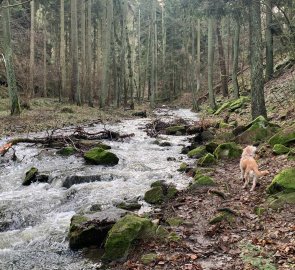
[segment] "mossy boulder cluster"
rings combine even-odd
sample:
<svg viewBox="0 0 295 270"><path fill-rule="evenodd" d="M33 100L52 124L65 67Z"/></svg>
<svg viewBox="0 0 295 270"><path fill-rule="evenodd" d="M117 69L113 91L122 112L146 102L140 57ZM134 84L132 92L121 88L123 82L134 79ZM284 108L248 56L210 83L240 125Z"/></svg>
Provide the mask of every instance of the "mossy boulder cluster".
<svg viewBox="0 0 295 270"><path fill-rule="evenodd" d="M153 234L154 229L154 225L149 219L131 215L126 215L114 225L108 234L105 245L105 252L102 259L106 261L112 261L121 260L125 259L132 244L134 240Z"/></svg>
<svg viewBox="0 0 295 270"><path fill-rule="evenodd" d="M178 191L175 186L176 185L171 184L167 184L163 181L156 181L151 185L151 189L146 192L144 196L144 200L149 203L152 204L160 204L165 200L174 198L178 192Z"/></svg>
<svg viewBox="0 0 295 270"><path fill-rule="evenodd" d="M193 181L190 186L189 189L194 190L192 189L197 189L203 187L210 186L214 186L215 184L214 180L210 177L201 173L199 170L195 175Z"/></svg>
<svg viewBox="0 0 295 270"><path fill-rule="evenodd" d="M225 144L221 144L215 149L214 154L214 156L218 159L231 159L238 158L241 156L242 152L242 148L235 143L223 143Z"/></svg>
<svg viewBox="0 0 295 270"><path fill-rule="evenodd" d="M241 98L235 100L231 100L222 104L215 112L215 113L213 114L218 115L222 112L226 110L232 112L242 107L243 106L250 100L249 97L243 96L239 97Z"/></svg>
<svg viewBox="0 0 295 270"><path fill-rule="evenodd" d="M101 165L113 166L119 163L119 159L115 154L98 147L96 147L84 153L84 158L88 164Z"/></svg>
<svg viewBox="0 0 295 270"><path fill-rule="evenodd" d="M188 154L187 154L189 158L199 158L203 157L207 152L208 154L208 152L206 148L206 146L200 146L188 152Z"/></svg>
<svg viewBox="0 0 295 270"><path fill-rule="evenodd" d="M290 152L290 148L287 147L281 144L275 144L273 148L273 153L277 155L279 155L286 154Z"/></svg>
<svg viewBox="0 0 295 270"><path fill-rule="evenodd" d="M217 163L216 159L214 155L210 153L207 153L207 154L198 160L198 165L201 166L208 166L213 165Z"/></svg>
<svg viewBox="0 0 295 270"><path fill-rule="evenodd" d="M268 138L274 135L277 131L278 130L278 126L269 122L262 116L258 116L258 117L245 127L243 132L236 137L236 142L244 144L250 144L259 143L264 141Z"/></svg>

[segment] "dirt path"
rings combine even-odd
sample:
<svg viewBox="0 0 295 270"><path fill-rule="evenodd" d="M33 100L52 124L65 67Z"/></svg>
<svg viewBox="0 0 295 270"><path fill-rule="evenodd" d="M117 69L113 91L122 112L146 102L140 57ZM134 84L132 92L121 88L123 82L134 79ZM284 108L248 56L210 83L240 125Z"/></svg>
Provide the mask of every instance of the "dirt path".
<svg viewBox="0 0 295 270"><path fill-rule="evenodd" d="M295 205L285 205L284 209L279 211L268 210L260 216L255 214L254 208L262 204L266 198L265 188L271 181L276 173L286 167L295 167L295 161L288 161L284 156L276 157L266 151L263 158L259 159L260 168L267 168L271 174L259 180L259 185L253 193L249 192L250 187L246 190L242 190L242 184L239 178L239 160L219 162L208 175L212 176L218 185L212 189L223 192L226 196L224 199L211 192L209 188L205 188L188 191L184 191L175 199L162 206L161 209L156 210L153 219L160 219L160 224L166 225L169 231L174 231L180 236L181 240L164 242L155 241L149 242L140 242L131 253L126 263L113 265L111 269L175 269L194 270L207 269L221 270L258 269L295 269L295 225L294 221L295 213ZM225 209L232 209L236 215L233 222L223 221L214 225L209 225L209 221L218 213L217 209ZM183 219L183 224L177 227L168 227L165 221L170 217L179 217ZM156 254L154 261L144 266L141 259L142 255L152 253Z"/></svg>

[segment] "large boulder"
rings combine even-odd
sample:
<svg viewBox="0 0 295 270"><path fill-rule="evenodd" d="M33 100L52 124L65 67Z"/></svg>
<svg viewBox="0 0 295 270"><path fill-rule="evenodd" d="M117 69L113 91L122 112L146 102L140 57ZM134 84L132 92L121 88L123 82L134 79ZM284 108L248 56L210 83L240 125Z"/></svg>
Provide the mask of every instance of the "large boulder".
<svg viewBox="0 0 295 270"><path fill-rule="evenodd" d="M105 150L104 149L95 147L88 151L84 153L84 159L85 159L87 163L97 165L104 165L113 166L119 163L119 159L115 154Z"/></svg>
<svg viewBox="0 0 295 270"><path fill-rule="evenodd" d="M210 177L201 173L202 172L197 172L192 183L190 185L189 189L197 189L203 187L210 186L214 186L215 184L214 180Z"/></svg>
<svg viewBox="0 0 295 270"><path fill-rule="evenodd" d="M278 126L269 122L262 116L259 116L244 128L246 130L236 137L236 142L244 144L252 144L262 142L269 138L271 136L277 131L278 127Z"/></svg>
<svg viewBox="0 0 295 270"><path fill-rule="evenodd" d="M149 203L152 204L160 204L165 200L171 199L175 197L177 195L178 191L175 186L176 185L171 184L167 184L163 181L159 180L151 184L151 189L146 192L144 196L144 200Z"/></svg>
<svg viewBox="0 0 295 270"><path fill-rule="evenodd" d="M93 214L75 215L72 217L71 222L69 233L68 235L70 248L75 250L85 248L83 247L96 246L100 247L104 244L107 234L112 227L126 212L119 209L114 209L103 212L97 212Z"/></svg>
<svg viewBox="0 0 295 270"><path fill-rule="evenodd" d="M240 147L235 143L223 143L225 144L220 144L215 150L214 152L214 156L218 159L232 159L240 157L242 153L242 148Z"/></svg>
<svg viewBox="0 0 295 270"><path fill-rule="evenodd" d="M139 239L145 236L148 231L152 231L154 227L153 223L148 219L132 215L127 215L119 220L112 228L109 232L105 245L105 252L102 258L105 261L109 261L124 260L128 254L130 248L135 239Z"/></svg>
<svg viewBox="0 0 295 270"><path fill-rule="evenodd" d="M290 143L295 141L295 124L294 124L291 126L281 130L269 139L269 143L272 147L273 146L277 144L287 145Z"/></svg>
<svg viewBox="0 0 295 270"><path fill-rule="evenodd" d="M286 193L295 192L295 168L289 168L282 171L277 175L275 177L271 183L267 188L267 192L270 194L275 194L282 191Z"/></svg>

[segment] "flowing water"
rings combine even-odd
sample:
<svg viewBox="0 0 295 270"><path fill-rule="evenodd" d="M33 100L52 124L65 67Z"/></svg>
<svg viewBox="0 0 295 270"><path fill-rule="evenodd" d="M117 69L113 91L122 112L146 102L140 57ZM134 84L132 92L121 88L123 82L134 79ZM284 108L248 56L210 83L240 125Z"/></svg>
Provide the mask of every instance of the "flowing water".
<svg viewBox="0 0 295 270"><path fill-rule="evenodd" d="M0 269L6 270L47 269L69 269L73 270L90 269L97 269L100 265L88 259L79 252L73 252L68 247L67 235L71 218L75 213L88 211L93 204L100 204L105 211L112 210L114 204L123 200L141 198L152 182L159 180L175 183L179 189L186 187L190 179L176 171L185 156L180 154L181 146L187 143L187 136L162 136L165 140L170 142L172 146L164 147L154 144L155 139L148 137L143 129L152 119L137 119L133 120L126 120L116 125L97 125L85 128L89 132L99 131L104 128L124 134L135 133L133 137L121 141L104 142L112 147L111 151L119 157L119 164L113 167L93 166L85 165L83 158L72 156L64 158L56 155L56 150L50 149L44 149L32 144L18 144L15 148L18 161L8 161L0 157ZM22 186L22 182L25 172L33 166L37 167L40 173L50 174L50 183L34 183L29 186ZM62 181L69 175L101 175L101 181L76 185L68 189L62 187ZM161 110L157 112L159 118L164 118L168 121L180 117L189 121L197 121L197 115L187 110ZM149 206L142 202L143 206L141 211L149 210ZM9 138L1 138L0 145L6 142ZM30 137L39 136L45 136L45 134L30 134ZM167 157L175 157L176 161L168 161Z"/></svg>

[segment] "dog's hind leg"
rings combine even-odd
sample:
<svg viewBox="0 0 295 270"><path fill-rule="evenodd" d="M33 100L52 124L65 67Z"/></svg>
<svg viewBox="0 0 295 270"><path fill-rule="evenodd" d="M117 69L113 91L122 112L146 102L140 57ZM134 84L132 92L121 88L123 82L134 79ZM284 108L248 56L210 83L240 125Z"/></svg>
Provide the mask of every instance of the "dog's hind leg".
<svg viewBox="0 0 295 270"><path fill-rule="evenodd" d="M249 170L246 169L244 176L245 180L245 182L243 186L244 190L246 188L250 180L250 174Z"/></svg>
<svg viewBox="0 0 295 270"><path fill-rule="evenodd" d="M253 181L252 188L250 190L251 192L254 191L254 190L256 186L257 180L257 176L253 171Z"/></svg>

